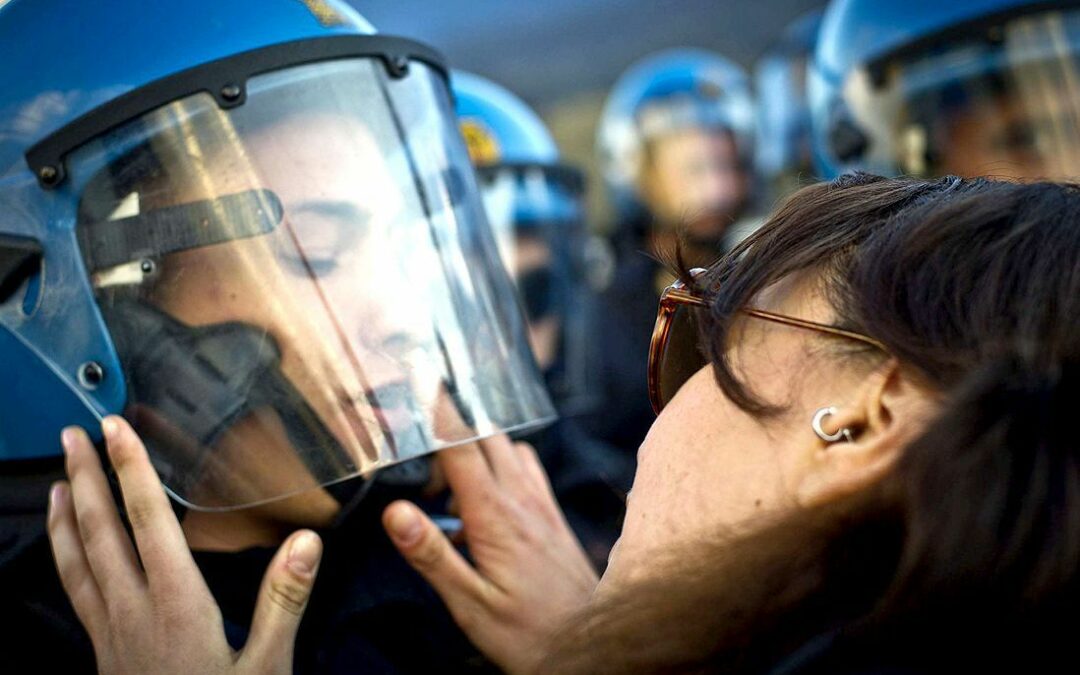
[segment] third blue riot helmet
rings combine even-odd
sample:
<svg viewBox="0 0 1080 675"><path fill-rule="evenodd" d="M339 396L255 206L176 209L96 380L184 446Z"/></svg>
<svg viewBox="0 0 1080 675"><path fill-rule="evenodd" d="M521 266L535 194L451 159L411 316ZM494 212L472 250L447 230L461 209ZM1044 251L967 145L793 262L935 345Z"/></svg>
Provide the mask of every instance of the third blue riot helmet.
<svg viewBox="0 0 1080 675"><path fill-rule="evenodd" d="M501 265L452 108L445 67L436 53L412 41L380 35L347 4L333 0L99 0L13 0L0 6L0 351L7 378L0 390L0 461L55 454L61 428L121 412L133 420L170 492L191 507L217 509L252 505L331 483L482 436L535 426L554 414L528 346L512 286Z"/></svg>
<svg viewBox="0 0 1080 675"><path fill-rule="evenodd" d="M605 104L598 131L598 150L604 178L620 223L652 219L674 221L714 210L726 212L724 218L741 209L750 191L746 177L751 164L753 140L753 105L748 79L743 69L720 55L697 49L675 49L650 56L630 67L617 81ZM646 178L658 145L674 137L682 137L699 132L699 138L688 138L687 148L696 152L683 163L686 173L673 181L679 189L667 191L674 198L667 214L658 213L655 196L648 193ZM725 192L710 188L721 184L738 186Z"/></svg>
<svg viewBox="0 0 1080 675"><path fill-rule="evenodd" d="M534 352L547 375L549 386L562 413L582 412L594 398L591 373L592 360L587 355L590 332L587 323L591 314L587 307L591 294L609 273L610 262L601 241L587 233L582 202L584 179L580 171L563 163L553 137L539 116L522 100L499 84L473 74L454 71L451 78L459 124L477 173L485 207L505 264L515 281L529 324Z"/></svg>
<svg viewBox="0 0 1080 675"><path fill-rule="evenodd" d="M1080 178L1080 3L1069 0L1050 2L1031 0L966 0L960 3L931 0L835 0L827 8L811 70L810 84L815 158L824 177L832 177L846 170L859 169L887 175L901 173L921 175L949 174L1068 179Z"/></svg>

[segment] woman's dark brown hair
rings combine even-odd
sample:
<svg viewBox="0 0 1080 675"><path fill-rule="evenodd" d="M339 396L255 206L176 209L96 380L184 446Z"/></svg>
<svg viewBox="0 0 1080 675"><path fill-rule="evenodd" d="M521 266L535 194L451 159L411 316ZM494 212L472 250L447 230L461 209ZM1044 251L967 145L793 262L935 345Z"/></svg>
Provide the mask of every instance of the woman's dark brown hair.
<svg viewBox="0 0 1080 675"><path fill-rule="evenodd" d="M713 297L703 333L718 383L729 398L746 410L764 416L777 409L738 378L725 356L734 317L766 287L799 271L816 273L841 325L884 342L893 357L943 397L938 418L906 449L894 470L877 487L821 509L798 511L747 537L717 532L714 541L667 552L663 574L608 594L559 634L548 666L555 672L929 672L1076 667L1075 661L1062 663L1080 629L1080 443L1072 425L1080 413L1080 189L1072 185L959 179L890 179L858 174L803 189L784 203L760 231L711 268L702 285Z"/></svg>

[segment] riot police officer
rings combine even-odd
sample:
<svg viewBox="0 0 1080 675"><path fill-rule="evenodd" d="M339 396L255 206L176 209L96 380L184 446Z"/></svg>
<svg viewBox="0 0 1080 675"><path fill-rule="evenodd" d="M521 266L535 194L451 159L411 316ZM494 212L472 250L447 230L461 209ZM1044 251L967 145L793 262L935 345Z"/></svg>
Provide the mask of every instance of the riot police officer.
<svg viewBox="0 0 1080 675"><path fill-rule="evenodd" d="M0 82L0 359L10 377L0 394L0 465L13 485L23 470L46 475L63 427L81 426L100 439L99 419L121 413L133 422L184 517L184 533L221 605L226 631L237 647L248 635L256 589L236 582L256 578L286 534L299 526L319 528L336 565L323 568L297 655L297 670L326 672L364 662L373 672L431 668L422 658L462 664L471 652L429 590L394 553L378 522L382 504L402 493L380 494L379 481L357 478L446 447L507 431L535 428L554 416L478 193L452 108L446 68L437 53L412 41L381 35L345 3L328 0L93 3L14 0L0 7ZM5 659L40 669L89 670L93 659L60 592L41 533L44 493L39 513L14 524L21 542L5 564Z"/></svg>
<svg viewBox="0 0 1080 675"><path fill-rule="evenodd" d="M828 5L809 75L815 159L824 177L829 178L849 170L860 169L882 174L993 176L1009 178L1076 179L1080 174L1080 90L1078 86L1080 42L1080 9L1072 2L1048 3L1029 0L974 0L962 3L839 0Z"/></svg>
<svg viewBox="0 0 1080 675"><path fill-rule="evenodd" d="M751 216L754 193L753 161L753 106L747 74L738 66L720 55L693 49L678 49L650 56L629 68L618 80L606 101L598 132L598 149L605 181L616 218L612 235L616 244L617 268L612 282L599 301L594 342L602 346L600 370L604 405L586 420L588 431L634 455L653 418L647 395L644 362L648 352L659 294L673 279L655 257L671 254L679 241L684 259L692 265L708 265L760 223Z"/></svg>

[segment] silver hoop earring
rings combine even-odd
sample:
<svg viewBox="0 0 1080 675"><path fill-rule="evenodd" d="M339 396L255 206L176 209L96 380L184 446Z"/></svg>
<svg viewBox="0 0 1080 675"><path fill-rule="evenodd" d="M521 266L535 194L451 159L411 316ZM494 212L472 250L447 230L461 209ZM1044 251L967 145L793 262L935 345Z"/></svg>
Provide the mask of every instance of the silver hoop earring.
<svg viewBox="0 0 1080 675"><path fill-rule="evenodd" d="M822 427L822 423L825 418L837 414L836 408L832 406L820 408L814 415L811 425L814 432L819 438L828 443L834 443L844 438L848 443L853 442L853 437L849 428L845 427L840 429L833 434L829 434L824 431Z"/></svg>

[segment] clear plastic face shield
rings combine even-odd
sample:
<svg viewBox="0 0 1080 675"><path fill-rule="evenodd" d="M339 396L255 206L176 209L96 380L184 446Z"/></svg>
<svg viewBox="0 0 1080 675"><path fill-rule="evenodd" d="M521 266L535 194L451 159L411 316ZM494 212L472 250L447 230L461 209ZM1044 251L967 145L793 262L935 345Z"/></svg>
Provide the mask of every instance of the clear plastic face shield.
<svg viewBox="0 0 1080 675"><path fill-rule="evenodd" d="M861 131L870 138L868 163L872 169L926 175L993 176L1007 178L1037 178L1076 180L1080 175L1080 10L1042 12L1019 16L995 26L950 37L947 45L922 49L915 53L897 55L856 72L844 83L844 95Z"/></svg>
<svg viewBox="0 0 1080 675"><path fill-rule="evenodd" d="M195 94L153 110L85 144L68 157L69 172L82 188L77 233L87 272L125 373L128 411L172 494L192 508L236 508L280 498L496 433L528 429L551 420L554 413L531 353L510 280L500 265L497 246L487 222L442 76L434 69L415 61L404 77L390 77L381 59L357 57L291 66L249 78L244 104L224 110L209 94Z"/></svg>
<svg viewBox="0 0 1080 675"><path fill-rule="evenodd" d="M588 355L590 338L588 305L594 292L607 283L612 263L606 246L586 232L581 201L583 182L581 174L567 167L524 164L498 164L478 169L483 202L498 243L501 258L514 281L528 322L531 346L561 412L566 415L584 411L593 403L597 394L593 360Z"/></svg>

